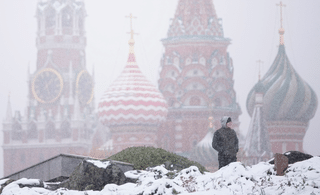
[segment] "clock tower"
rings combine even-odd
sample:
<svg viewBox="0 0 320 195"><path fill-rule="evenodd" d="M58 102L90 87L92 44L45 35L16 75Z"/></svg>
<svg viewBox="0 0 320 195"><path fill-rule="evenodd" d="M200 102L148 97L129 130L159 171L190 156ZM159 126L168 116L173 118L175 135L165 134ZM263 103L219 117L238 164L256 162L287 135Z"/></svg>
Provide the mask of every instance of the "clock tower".
<svg viewBox="0 0 320 195"><path fill-rule="evenodd" d="M94 114L94 77L87 71L85 53L86 41L84 25L86 13L83 1L77 0L41 0L37 3L36 16L38 25L36 42L37 50L37 57L36 70L33 74L28 73L28 96L27 107L24 116L17 112L12 116L8 114L3 124L4 138L4 172L5 176L37 163L61 153L87 153L91 147L93 131L96 122ZM10 101L8 102L8 109L10 109ZM6 113L12 113L10 110Z"/></svg>

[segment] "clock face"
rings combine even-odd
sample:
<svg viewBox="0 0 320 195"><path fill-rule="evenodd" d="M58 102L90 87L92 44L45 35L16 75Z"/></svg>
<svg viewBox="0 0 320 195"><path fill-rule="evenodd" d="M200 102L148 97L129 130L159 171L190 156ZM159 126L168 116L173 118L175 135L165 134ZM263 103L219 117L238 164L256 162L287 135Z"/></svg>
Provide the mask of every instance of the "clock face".
<svg viewBox="0 0 320 195"><path fill-rule="evenodd" d="M89 74L86 70L83 70L78 74L76 83L77 87L77 93L81 104L88 104L92 101L93 97L94 90L92 77Z"/></svg>
<svg viewBox="0 0 320 195"><path fill-rule="evenodd" d="M61 94L63 87L63 80L60 74L55 70L51 68L45 68L36 74L32 83L32 92L34 96L39 102L44 103L51 103L57 100Z"/></svg>

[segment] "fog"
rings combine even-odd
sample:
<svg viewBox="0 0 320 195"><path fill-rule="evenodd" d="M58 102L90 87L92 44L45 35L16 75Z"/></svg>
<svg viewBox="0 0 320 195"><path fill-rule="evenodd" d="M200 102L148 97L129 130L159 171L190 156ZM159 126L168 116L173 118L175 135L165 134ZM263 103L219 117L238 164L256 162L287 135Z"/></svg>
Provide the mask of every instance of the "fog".
<svg viewBox="0 0 320 195"><path fill-rule="evenodd" d="M138 18L133 20L134 31L139 34L135 36L135 50L138 64L147 78L157 85L159 74L160 59L164 51L161 39L165 37L170 24L170 20L174 15L178 0L119 0L115 1L93 0L85 0L87 15L85 25L87 41L86 54L86 65L89 72L95 71L95 99L96 105L107 86L120 74L127 61L130 20L124 17L131 13ZM257 59L263 61L261 75L264 75L272 63L278 51L280 19L279 7L275 5L280 1L270 0L259 1L253 0L213 0L217 16L222 19L223 24L224 36L232 40L228 50L234 64L234 87L242 112L240 116L240 132L245 135L249 126L250 118L246 109L246 99L249 92L258 79ZM0 117L4 120L8 99L9 92L12 111L19 110L23 116L26 106L28 89L27 80L28 66L30 73L34 73L36 69L36 59L37 55L36 42L37 23L35 15L37 0L20 1L0 0ZM299 0L287 0L282 2L287 5L283 10L283 26L285 30L285 44L288 57L291 63L300 76L311 86L317 95L319 102L320 92L320 5L320 1L316 0L303 1ZM310 122L308 130L304 139L304 150L313 155L320 155L320 135L319 131L320 121L319 107L314 117ZM2 167L0 173L2 177Z"/></svg>

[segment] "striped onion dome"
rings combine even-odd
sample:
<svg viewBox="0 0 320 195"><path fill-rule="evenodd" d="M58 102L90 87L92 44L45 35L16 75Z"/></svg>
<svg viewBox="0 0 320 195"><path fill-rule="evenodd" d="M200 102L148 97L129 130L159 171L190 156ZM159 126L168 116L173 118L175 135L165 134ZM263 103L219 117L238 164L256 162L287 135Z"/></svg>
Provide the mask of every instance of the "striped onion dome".
<svg viewBox="0 0 320 195"><path fill-rule="evenodd" d="M130 125L156 125L165 120L167 115L167 103L160 91L144 76L137 65L134 50L134 42L132 35L129 44L130 48L127 63L124 69L120 75L107 89L104 93L98 105L98 114L100 122L107 126Z"/></svg>
<svg viewBox="0 0 320 195"><path fill-rule="evenodd" d="M196 161L205 166L211 166L213 163L218 161L218 155L217 151L213 149L212 145L212 141L214 133L214 130L211 128L209 128L209 130L205 137L197 144L193 152L192 159Z"/></svg>
<svg viewBox="0 0 320 195"><path fill-rule="evenodd" d="M263 101L263 110L267 121L293 121L308 122L314 115L316 111L318 102L317 101L317 96L313 90L297 73L289 61L285 51L285 47L282 43L279 47L278 53L272 65L259 84L255 85L248 95L246 104L249 115L252 116L255 104L255 94L260 92L264 94Z"/></svg>

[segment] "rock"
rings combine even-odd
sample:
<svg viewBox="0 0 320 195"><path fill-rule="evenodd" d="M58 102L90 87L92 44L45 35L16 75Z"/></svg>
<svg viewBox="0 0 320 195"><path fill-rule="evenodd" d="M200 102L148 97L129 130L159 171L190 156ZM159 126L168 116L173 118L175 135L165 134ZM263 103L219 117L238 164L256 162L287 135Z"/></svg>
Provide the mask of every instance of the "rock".
<svg viewBox="0 0 320 195"><path fill-rule="evenodd" d="M287 169L288 165L288 159L285 155L277 153L274 155L275 165L274 167L276 171L278 176L282 176L284 175L284 171Z"/></svg>
<svg viewBox="0 0 320 195"><path fill-rule="evenodd" d="M309 159L313 157L312 155L303 153L298 151L289 151L283 154L288 158L288 164L293 164L293 163ZM274 164L274 159L273 159L269 161L270 164Z"/></svg>
<svg viewBox="0 0 320 195"><path fill-rule="evenodd" d="M8 179L5 183L1 184L0 189L0 194L2 194L2 190L9 184L15 181L15 180L12 179Z"/></svg>
<svg viewBox="0 0 320 195"><path fill-rule="evenodd" d="M185 168L189 168L182 165L178 164L174 164L170 161L166 161L164 164L166 169L171 171L176 170L181 170Z"/></svg>
<svg viewBox="0 0 320 195"><path fill-rule="evenodd" d="M76 168L70 176L69 179L62 183L61 183L59 187L63 187L72 190L76 190L80 191L87 190L95 190L99 191L103 189L105 185L111 183L119 185L123 185L126 181L126 177L119 167L115 164L111 162L102 162L105 163L110 163L105 167L97 166L91 161L83 160ZM96 162L103 163L97 160Z"/></svg>
<svg viewBox="0 0 320 195"><path fill-rule="evenodd" d="M20 188L27 187L31 188L34 187L44 188L44 184L42 180L38 179L40 180L37 179L38 182L31 182L25 183L21 182L23 183L18 183L18 184Z"/></svg>

